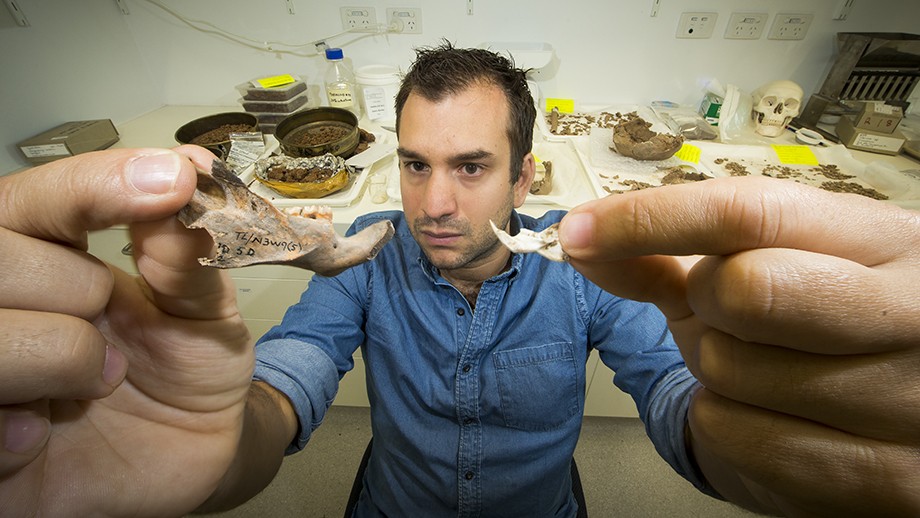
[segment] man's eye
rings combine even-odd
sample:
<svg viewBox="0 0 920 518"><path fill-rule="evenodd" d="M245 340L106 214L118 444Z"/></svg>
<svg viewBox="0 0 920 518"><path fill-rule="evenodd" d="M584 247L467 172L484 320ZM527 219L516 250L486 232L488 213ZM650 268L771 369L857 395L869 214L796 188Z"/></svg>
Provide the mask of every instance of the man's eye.
<svg viewBox="0 0 920 518"><path fill-rule="evenodd" d="M422 163L417 161L411 161L404 164L405 169L411 172L422 172L426 170L426 166Z"/></svg>
<svg viewBox="0 0 920 518"><path fill-rule="evenodd" d="M461 168L461 172L467 175L476 175L482 171L482 166L475 164L464 164Z"/></svg>

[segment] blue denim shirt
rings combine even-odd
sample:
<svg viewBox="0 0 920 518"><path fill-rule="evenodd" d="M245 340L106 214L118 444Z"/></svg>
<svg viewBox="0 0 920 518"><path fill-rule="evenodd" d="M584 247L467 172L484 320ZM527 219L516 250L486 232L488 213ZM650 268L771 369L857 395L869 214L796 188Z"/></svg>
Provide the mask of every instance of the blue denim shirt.
<svg viewBox="0 0 920 518"><path fill-rule="evenodd" d="M385 217L393 222L397 233L374 260L332 277L315 276L299 302L288 310L282 322L259 340L255 376L287 394L299 417L300 431L288 453L302 449L335 396L339 380L353 367L352 355L359 346L365 362L374 443L356 516L504 516L576 516L569 467L578 438L585 399L586 361L591 348L598 350L602 361L615 371L614 383L633 397L648 433L660 454L674 469L698 487L706 488L685 450L684 429L689 398L698 385L686 369L660 312L653 306L615 297L599 289L565 263L554 263L534 254L513 254L510 269L482 283L474 312L461 294L428 261L411 235L401 211L366 215L355 222L350 233ZM512 226L539 230L562 219L563 211L553 211L538 220L514 213Z"/></svg>

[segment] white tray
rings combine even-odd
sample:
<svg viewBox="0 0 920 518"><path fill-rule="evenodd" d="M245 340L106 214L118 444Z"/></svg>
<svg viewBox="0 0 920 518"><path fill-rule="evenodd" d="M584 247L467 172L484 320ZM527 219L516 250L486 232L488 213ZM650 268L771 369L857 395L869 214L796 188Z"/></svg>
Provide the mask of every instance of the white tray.
<svg viewBox="0 0 920 518"><path fill-rule="evenodd" d="M373 164L349 174L348 184L341 190L321 198L288 198L265 186L255 178L254 166L247 167L240 175L241 180L246 183L250 190L268 200L277 207L298 207L308 205L321 205L335 207L349 206L359 198ZM375 139L364 152L353 157L359 157L365 153L375 154L380 150L375 150L374 146L387 146L388 137L385 133L375 134ZM385 158L387 154L377 159L378 160Z"/></svg>
<svg viewBox="0 0 920 518"><path fill-rule="evenodd" d="M588 177L597 197L605 197L609 194L634 190L629 182L641 182L656 187L662 185L661 181L671 168L679 166L690 166L696 171L711 177L724 176L712 171L701 162L696 163L678 158L675 156L661 161L644 161L621 155L610 149L609 144L612 140L612 130L605 128L594 128L589 136L572 139L569 141L581 160L588 173ZM652 130L658 132L653 123ZM689 142L695 145L697 141Z"/></svg>
<svg viewBox="0 0 920 518"><path fill-rule="evenodd" d="M889 197L889 201L902 205L907 202L920 199L920 182L895 170L872 163L868 165L854 158L846 146L836 145L825 147L808 147L814 155L820 165L792 164L782 163L773 146L737 145L728 145L717 143L703 142L698 144L701 150L700 161L721 176L730 175L728 163L733 163L744 167L749 173L774 177L785 177L789 180L817 187L828 181L842 181L856 184L864 188L875 190ZM821 166L835 165L840 172L855 177L842 180L831 179L821 173Z"/></svg>

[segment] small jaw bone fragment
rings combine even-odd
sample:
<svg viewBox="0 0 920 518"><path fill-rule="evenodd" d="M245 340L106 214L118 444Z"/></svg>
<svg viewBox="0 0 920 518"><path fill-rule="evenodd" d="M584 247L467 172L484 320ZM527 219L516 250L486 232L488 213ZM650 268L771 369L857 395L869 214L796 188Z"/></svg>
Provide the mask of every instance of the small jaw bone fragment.
<svg viewBox="0 0 920 518"><path fill-rule="evenodd" d="M517 253L530 253L535 252L544 257L553 261L563 262L568 260L568 255L563 251L558 238L558 223L554 224L539 232L535 232L528 229L520 229L517 235L512 236L500 229L490 220L493 231L499 239L501 243L511 251Z"/></svg>
<svg viewBox="0 0 920 518"><path fill-rule="evenodd" d="M179 219L187 228L203 228L210 234L216 245L216 255L212 258L198 258L201 265L222 268L233 268L259 264L285 264L310 270L325 276L335 275L350 267L373 259L394 234L392 223L386 220L378 222L349 237L338 237L333 227L331 210L327 207L308 207L292 209L282 212L265 199L251 192L241 180L220 160L215 160L210 174L199 171L197 188L191 200L178 214Z"/></svg>

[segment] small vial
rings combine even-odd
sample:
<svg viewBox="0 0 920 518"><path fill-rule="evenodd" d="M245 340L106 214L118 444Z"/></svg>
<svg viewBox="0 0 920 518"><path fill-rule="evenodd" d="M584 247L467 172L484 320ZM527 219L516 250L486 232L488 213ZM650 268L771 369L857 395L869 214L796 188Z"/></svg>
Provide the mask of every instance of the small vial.
<svg viewBox="0 0 920 518"><path fill-rule="evenodd" d="M376 204L384 203L388 201L389 197L387 193L387 178L384 174L377 173L369 178L370 183L369 190L372 202Z"/></svg>

